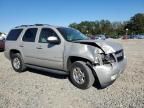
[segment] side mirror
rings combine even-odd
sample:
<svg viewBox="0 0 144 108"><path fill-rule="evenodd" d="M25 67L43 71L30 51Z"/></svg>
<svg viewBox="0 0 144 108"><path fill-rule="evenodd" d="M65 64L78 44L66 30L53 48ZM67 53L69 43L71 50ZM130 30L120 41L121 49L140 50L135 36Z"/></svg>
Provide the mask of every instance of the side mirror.
<svg viewBox="0 0 144 108"><path fill-rule="evenodd" d="M60 42L58 38L59 37L53 36L49 36L47 39L48 43L57 44L61 43Z"/></svg>

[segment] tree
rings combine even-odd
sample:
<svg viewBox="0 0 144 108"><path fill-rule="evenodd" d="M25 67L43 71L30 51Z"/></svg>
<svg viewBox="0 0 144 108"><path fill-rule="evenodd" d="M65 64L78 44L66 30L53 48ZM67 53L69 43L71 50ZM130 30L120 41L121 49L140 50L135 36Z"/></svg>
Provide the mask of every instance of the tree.
<svg viewBox="0 0 144 108"><path fill-rule="evenodd" d="M128 30L128 34L144 34L144 15L143 13L139 13L137 14L136 14L132 17L131 18L129 21L121 22L111 22L108 20L92 21L83 21L79 23L73 23L69 25L71 27L77 29L83 33L86 34L96 36L94 35L101 34L105 34L111 37L113 37L117 38L123 35L125 35L126 31L127 28Z"/></svg>
<svg viewBox="0 0 144 108"><path fill-rule="evenodd" d="M130 32L130 33L137 34L143 34L144 32L144 14L143 13L139 13L137 14L132 17L131 18L130 20L125 27L126 28L128 28Z"/></svg>
<svg viewBox="0 0 144 108"><path fill-rule="evenodd" d="M68 26L76 29L78 29L78 24L77 23L73 23Z"/></svg>
<svg viewBox="0 0 144 108"><path fill-rule="evenodd" d="M76 29L77 29L83 33L88 35L92 35L94 36L98 34L104 34L112 37L116 37L114 38L121 36L119 35L123 35L125 32L124 27L125 27L124 23L118 22L114 22L114 23L107 20L103 20L99 21L83 21L78 24L77 23L73 23L68 26Z"/></svg>
<svg viewBox="0 0 144 108"><path fill-rule="evenodd" d="M112 25L110 21L106 20L101 20L100 23L100 29L102 34L110 34L110 32L112 29Z"/></svg>

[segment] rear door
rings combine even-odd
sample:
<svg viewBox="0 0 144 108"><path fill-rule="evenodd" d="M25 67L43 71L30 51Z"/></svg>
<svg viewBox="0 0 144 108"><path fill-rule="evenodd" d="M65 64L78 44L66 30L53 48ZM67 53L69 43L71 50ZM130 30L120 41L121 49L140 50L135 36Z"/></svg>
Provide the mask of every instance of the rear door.
<svg viewBox="0 0 144 108"><path fill-rule="evenodd" d="M26 29L26 30L22 38L22 40L20 44L18 45L21 47L23 55L24 55L24 59L25 63L32 64L37 64L35 62L37 61L36 57L37 57L36 49L36 45L35 41L38 29L39 28L30 28Z"/></svg>

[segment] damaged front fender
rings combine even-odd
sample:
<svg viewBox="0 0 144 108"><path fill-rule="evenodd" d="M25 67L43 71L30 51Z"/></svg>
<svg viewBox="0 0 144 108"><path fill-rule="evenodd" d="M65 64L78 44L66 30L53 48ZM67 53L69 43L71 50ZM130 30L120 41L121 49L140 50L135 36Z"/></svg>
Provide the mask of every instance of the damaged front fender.
<svg viewBox="0 0 144 108"><path fill-rule="evenodd" d="M103 51L99 48L94 46L93 46L85 44L73 43L67 42L65 46L64 61L65 65L64 63L64 69L67 70L67 66L68 58L72 56L77 57L83 58L88 60L92 62L93 63L95 63L95 59L98 55L99 54Z"/></svg>

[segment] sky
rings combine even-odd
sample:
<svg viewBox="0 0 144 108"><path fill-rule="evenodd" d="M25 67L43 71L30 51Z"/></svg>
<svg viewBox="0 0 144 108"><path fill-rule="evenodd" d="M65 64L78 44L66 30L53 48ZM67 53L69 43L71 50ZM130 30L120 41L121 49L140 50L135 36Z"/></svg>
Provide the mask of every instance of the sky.
<svg viewBox="0 0 144 108"><path fill-rule="evenodd" d="M78 23L82 21L87 21L85 20L91 21L100 20L104 19L112 21L126 21L128 20L137 13L144 13L144 0L0 0L0 31L3 32L7 33L11 28L20 25L24 25L29 24L27 25L34 24L39 24L37 23L43 24L47 24L63 26L67 26L71 23L75 22Z"/></svg>

